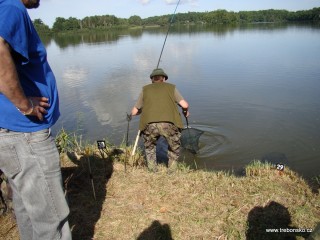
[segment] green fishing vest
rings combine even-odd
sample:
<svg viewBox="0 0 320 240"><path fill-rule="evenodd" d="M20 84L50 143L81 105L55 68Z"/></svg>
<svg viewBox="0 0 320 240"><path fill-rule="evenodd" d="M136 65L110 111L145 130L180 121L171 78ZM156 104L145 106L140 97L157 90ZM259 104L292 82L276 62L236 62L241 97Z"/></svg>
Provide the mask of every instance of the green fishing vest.
<svg viewBox="0 0 320 240"><path fill-rule="evenodd" d="M148 123L161 122L170 122L179 128L183 128L183 125L180 113L178 110L178 107L174 97L175 85L163 82L159 83L154 83L147 85L143 87L143 104L142 113L140 118L140 122L139 129L142 130L145 128Z"/></svg>

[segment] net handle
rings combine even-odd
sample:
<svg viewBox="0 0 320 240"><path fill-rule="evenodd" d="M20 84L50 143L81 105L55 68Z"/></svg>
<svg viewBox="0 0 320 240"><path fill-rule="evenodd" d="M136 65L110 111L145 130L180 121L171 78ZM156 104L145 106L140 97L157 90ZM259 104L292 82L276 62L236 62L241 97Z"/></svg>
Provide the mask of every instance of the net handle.
<svg viewBox="0 0 320 240"><path fill-rule="evenodd" d="M187 125L187 128L189 128L188 118L185 116L186 121Z"/></svg>

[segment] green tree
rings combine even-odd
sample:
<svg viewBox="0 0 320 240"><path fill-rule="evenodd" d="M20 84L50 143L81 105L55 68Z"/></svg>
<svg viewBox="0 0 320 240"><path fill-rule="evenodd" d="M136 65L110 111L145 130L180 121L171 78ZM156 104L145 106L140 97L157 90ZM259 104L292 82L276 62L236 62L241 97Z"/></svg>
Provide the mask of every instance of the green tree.
<svg viewBox="0 0 320 240"><path fill-rule="evenodd" d="M284 10L275 10L273 9L257 11L249 11L231 12L221 9L209 12L199 12L177 13L172 19L172 15L155 16L142 19L140 16L134 15L128 19L122 18L118 18L113 15L91 16L86 17L81 20L74 18L65 19L60 17L57 17L52 29L56 32L63 31L71 31L81 29L105 29L111 27L125 27L129 25L134 26L149 26L153 25L168 26L171 20L175 23L180 24L204 23L213 25L216 24L242 23L263 22L288 22L293 21L297 22L308 21L320 21L320 8L312 8L314 9L291 12ZM39 19L35 19L36 28L40 31L48 31L48 27Z"/></svg>
<svg viewBox="0 0 320 240"><path fill-rule="evenodd" d="M205 14L205 18L204 18L207 23L214 24L228 23L228 12L225 10L218 10L210 12L209 12Z"/></svg>
<svg viewBox="0 0 320 240"><path fill-rule="evenodd" d="M65 30L64 29L64 24L66 21L66 19L61 17L57 17L53 25L53 31L57 32Z"/></svg>
<svg viewBox="0 0 320 240"><path fill-rule="evenodd" d="M77 19L73 17L71 17L67 19L64 24L64 29L65 31L76 30L80 29L80 20Z"/></svg>
<svg viewBox="0 0 320 240"><path fill-rule="evenodd" d="M135 16L131 16L128 21L130 25L141 26L142 24L142 20L140 16L134 15Z"/></svg>
<svg viewBox="0 0 320 240"><path fill-rule="evenodd" d="M37 32L42 33L49 34L51 32L50 28L46 25L45 25L41 19L35 19L33 22L35 29L36 27Z"/></svg>

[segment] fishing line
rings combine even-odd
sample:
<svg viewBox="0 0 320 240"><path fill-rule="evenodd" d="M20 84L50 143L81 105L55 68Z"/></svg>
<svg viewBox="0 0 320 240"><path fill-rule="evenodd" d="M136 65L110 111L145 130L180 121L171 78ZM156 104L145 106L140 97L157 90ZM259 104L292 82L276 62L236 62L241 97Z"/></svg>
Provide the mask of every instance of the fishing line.
<svg viewBox="0 0 320 240"><path fill-rule="evenodd" d="M170 29L171 25L172 25L175 14L178 6L180 2L180 0L177 3L176 7L173 14L172 14L168 29L166 35L162 48L159 59L157 65L156 69L157 67L158 69L159 65L161 58L166 42Z"/></svg>

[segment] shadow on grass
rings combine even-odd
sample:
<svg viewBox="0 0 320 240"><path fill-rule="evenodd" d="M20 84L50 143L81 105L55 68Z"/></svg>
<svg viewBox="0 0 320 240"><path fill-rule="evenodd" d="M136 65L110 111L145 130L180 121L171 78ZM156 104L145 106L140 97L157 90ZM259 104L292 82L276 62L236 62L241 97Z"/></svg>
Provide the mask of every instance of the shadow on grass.
<svg viewBox="0 0 320 240"><path fill-rule="evenodd" d="M290 226L291 222L291 217L289 212L286 207L276 202L272 201L265 207L256 207L251 210L248 215L248 229L246 233L246 240L257 240L255 239L264 240L295 240L297 236L301 236L306 238L311 234L306 232L294 232L299 230L299 228Z"/></svg>
<svg viewBox="0 0 320 240"><path fill-rule="evenodd" d="M107 195L106 184L111 177L113 172L113 164L112 157L118 153L112 153L106 158L102 158L101 156L93 155L86 157L82 157L78 160L76 159L69 153L68 155L71 160L79 166L62 168L62 173L67 194L67 198L70 209L69 222L72 232L73 239L90 240L94 238L94 228L101 215L103 204Z"/></svg>
<svg viewBox="0 0 320 240"><path fill-rule="evenodd" d="M306 183L307 183L314 194L320 194L320 175L318 176L317 176L310 178L306 179Z"/></svg>
<svg viewBox="0 0 320 240"><path fill-rule="evenodd" d="M159 221L155 220L156 221L153 221L151 225L146 229L138 236L137 240L151 240L155 239L160 240L173 240L170 227L168 224L164 224L162 225Z"/></svg>

